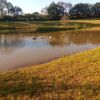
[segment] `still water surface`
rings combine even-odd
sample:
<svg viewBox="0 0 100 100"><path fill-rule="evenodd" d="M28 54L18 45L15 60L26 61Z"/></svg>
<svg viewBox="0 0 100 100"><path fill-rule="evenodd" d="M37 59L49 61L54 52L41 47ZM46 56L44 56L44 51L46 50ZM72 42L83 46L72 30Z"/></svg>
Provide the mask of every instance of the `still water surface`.
<svg viewBox="0 0 100 100"><path fill-rule="evenodd" d="M26 33L16 32L14 33L10 32L6 33L8 34L2 33L0 35L0 72L10 71L11 70L27 66L43 63L53 60L66 55L71 55L71 54L87 50L88 49L94 48L100 46L100 32L69 32L71 33L66 32L48 33L34 33L30 32Z"/></svg>

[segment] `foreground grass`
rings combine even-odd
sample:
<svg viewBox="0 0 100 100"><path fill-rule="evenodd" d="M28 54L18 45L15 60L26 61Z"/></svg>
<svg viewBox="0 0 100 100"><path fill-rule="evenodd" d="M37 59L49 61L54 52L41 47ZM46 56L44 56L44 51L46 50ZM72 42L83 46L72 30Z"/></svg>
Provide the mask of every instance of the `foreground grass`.
<svg viewBox="0 0 100 100"><path fill-rule="evenodd" d="M5 99L6 100L50 100L100 100L100 48L98 48L96 49L87 51L83 53L73 55L68 57L64 57L60 59L56 60L46 64L35 66L23 69L21 69L11 72L0 74L0 96L1 100Z"/></svg>

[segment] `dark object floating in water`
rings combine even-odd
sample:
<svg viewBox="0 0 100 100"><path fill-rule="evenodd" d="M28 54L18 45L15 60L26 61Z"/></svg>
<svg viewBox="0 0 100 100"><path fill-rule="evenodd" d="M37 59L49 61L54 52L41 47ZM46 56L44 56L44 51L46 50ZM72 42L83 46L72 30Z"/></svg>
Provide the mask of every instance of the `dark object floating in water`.
<svg viewBox="0 0 100 100"><path fill-rule="evenodd" d="M38 38L34 37L31 39L35 40Z"/></svg>

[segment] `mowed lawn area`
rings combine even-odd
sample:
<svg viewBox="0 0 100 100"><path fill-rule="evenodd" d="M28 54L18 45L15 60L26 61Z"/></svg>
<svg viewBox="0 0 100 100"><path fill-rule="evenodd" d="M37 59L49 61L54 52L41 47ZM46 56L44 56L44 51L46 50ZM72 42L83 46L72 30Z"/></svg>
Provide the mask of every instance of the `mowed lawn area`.
<svg viewBox="0 0 100 100"><path fill-rule="evenodd" d="M44 64L33 66L28 67L9 72L4 73L0 73L0 100L100 100L100 47L80 53L75 54L71 56L64 57L54 61ZM73 24L75 28L77 24L80 27L82 24L82 29L80 28L81 31L88 30L86 31L91 30L94 28L95 31L100 31L99 23L96 23L94 22L98 20L93 20L88 24L85 20L83 21L77 21L71 22L72 26ZM38 25L37 25L36 21L35 24L36 25L39 27L36 28L46 28L45 27L48 23L48 27L52 28L51 27L52 25L47 22L42 24L43 23L38 23ZM45 32L45 29L44 30L42 29L42 32ZM32 25L33 23L34 22L30 23L28 23ZM65 25L63 26L66 28L67 28ZM55 24L53 27L56 26ZM79 24L80 22L81 24L81 25ZM98 30L96 29L97 27L98 29ZM41 29L40 30L37 31L41 31Z"/></svg>

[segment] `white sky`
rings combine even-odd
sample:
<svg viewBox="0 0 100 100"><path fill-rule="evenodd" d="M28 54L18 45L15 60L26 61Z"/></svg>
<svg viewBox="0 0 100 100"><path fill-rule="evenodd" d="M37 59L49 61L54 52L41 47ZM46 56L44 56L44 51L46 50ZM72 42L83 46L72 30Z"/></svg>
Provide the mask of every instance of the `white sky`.
<svg viewBox="0 0 100 100"><path fill-rule="evenodd" d="M22 8L25 13L31 13L36 11L40 11L42 7L43 8L46 7L48 5L53 1L57 2L60 1L60 0L7 0L9 1L13 3L13 4ZM81 2L85 3L88 2L86 3L91 3L100 2L100 0L86 0L88 1L84 0L61 0L62 1L67 2L71 2L72 4L81 3Z"/></svg>

